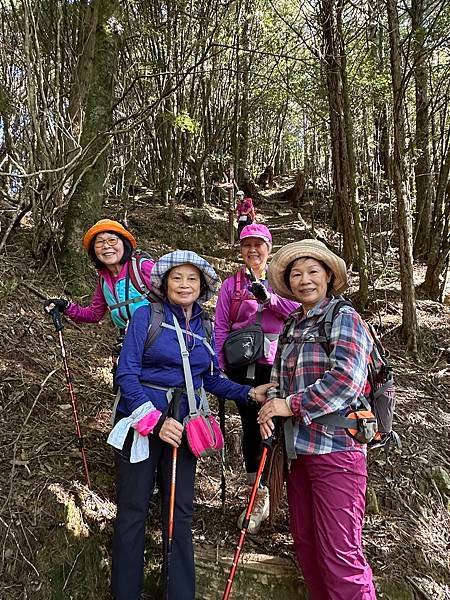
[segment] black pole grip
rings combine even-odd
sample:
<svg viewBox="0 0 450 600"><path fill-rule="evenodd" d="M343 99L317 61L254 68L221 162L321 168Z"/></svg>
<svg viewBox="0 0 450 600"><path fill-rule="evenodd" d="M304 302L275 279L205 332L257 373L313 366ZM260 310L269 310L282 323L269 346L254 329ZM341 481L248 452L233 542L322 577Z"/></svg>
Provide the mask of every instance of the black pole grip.
<svg viewBox="0 0 450 600"><path fill-rule="evenodd" d="M56 306L50 311L50 312L53 322L54 325L57 332L62 331L64 327L63 323L62 325L61 313Z"/></svg>
<svg viewBox="0 0 450 600"><path fill-rule="evenodd" d="M252 283L257 282L258 280L253 272L251 268L249 268L249 276Z"/></svg>
<svg viewBox="0 0 450 600"><path fill-rule="evenodd" d="M181 397L183 393L184 390L180 389L175 389L173 396L172 403L171 417L180 422L180 413Z"/></svg>
<svg viewBox="0 0 450 600"><path fill-rule="evenodd" d="M272 430L272 434L269 438L265 439L262 440L262 444L268 448L271 449L279 434L280 429L281 425L281 418L279 417L275 417L272 419L274 424L274 429Z"/></svg>

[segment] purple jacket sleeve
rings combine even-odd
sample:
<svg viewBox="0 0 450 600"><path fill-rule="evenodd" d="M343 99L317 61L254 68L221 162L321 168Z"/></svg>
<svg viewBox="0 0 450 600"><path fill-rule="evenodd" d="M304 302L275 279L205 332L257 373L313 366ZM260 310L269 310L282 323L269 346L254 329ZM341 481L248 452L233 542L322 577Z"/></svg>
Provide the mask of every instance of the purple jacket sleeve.
<svg viewBox="0 0 450 600"><path fill-rule="evenodd" d="M223 370L226 365L223 350L223 346L226 339L231 330L230 315L232 300L234 289L234 278L230 277L225 280L222 285L219 292L215 312L214 326L215 336L215 343L216 351L220 368Z"/></svg>
<svg viewBox="0 0 450 600"><path fill-rule="evenodd" d="M64 314L76 323L98 323L103 317L107 310L107 304L105 299L99 282L98 282L94 293L92 297L90 305L86 307L82 307L81 305L71 302Z"/></svg>
<svg viewBox="0 0 450 600"><path fill-rule="evenodd" d="M298 309L300 305L299 303L291 300L286 299L276 294L275 292L271 291L270 295L270 299L266 306L270 308L272 311L280 316L284 319L288 317L293 311Z"/></svg>

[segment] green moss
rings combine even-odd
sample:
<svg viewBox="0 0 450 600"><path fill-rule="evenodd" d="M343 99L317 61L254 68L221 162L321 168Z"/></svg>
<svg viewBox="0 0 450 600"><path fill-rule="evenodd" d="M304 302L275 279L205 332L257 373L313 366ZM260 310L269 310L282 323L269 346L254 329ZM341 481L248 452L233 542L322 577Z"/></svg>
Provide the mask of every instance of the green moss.
<svg viewBox="0 0 450 600"><path fill-rule="evenodd" d="M0 304L15 294L15 292L19 285L19 281L14 278L6 279L0 280Z"/></svg>
<svg viewBox="0 0 450 600"><path fill-rule="evenodd" d="M409 585L405 583L394 580L383 580L382 582L378 582L378 592L379 590L378 598L386 600L414 600L415 596Z"/></svg>
<svg viewBox="0 0 450 600"><path fill-rule="evenodd" d="M379 514L379 505L377 496L375 491L372 486L368 486L366 496L366 513L370 515L374 515Z"/></svg>
<svg viewBox="0 0 450 600"><path fill-rule="evenodd" d="M107 541L104 536L98 535L86 538L76 537L72 535L65 529L60 528L49 537L44 549L39 554L39 567L41 572L48 580L51 600L105 600L110 597L108 592L110 575L108 561L103 558L107 556L106 546Z"/></svg>

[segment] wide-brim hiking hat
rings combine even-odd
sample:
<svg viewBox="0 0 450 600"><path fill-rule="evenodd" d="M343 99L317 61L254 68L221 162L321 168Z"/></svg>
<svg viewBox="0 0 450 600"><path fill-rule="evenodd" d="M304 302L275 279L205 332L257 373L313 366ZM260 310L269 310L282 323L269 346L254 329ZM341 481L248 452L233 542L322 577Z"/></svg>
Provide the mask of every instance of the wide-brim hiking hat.
<svg viewBox="0 0 450 600"><path fill-rule="evenodd" d="M287 286L283 275L290 264L298 259L307 257L322 261L334 274L333 291L337 293L341 293L348 287L347 270L346 265L344 260L335 254L323 243L314 239L305 239L300 241L290 243L279 249L272 259L268 268L268 281L273 290L282 297L293 300L298 300Z"/></svg>
<svg viewBox="0 0 450 600"><path fill-rule="evenodd" d="M193 251L176 250L163 256L157 260L151 272L151 286L157 293L162 294L162 282L165 274L176 266L190 264L196 267L204 275L207 287L205 292L201 294L197 301L204 302L210 299L216 292L220 283L220 279L211 265L204 259Z"/></svg>
<svg viewBox="0 0 450 600"><path fill-rule="evenodd" d="M85 234L83 240L83 246L88 252L92 241L98 234L106 232L113 232L123 237L129 241L133 249L137 247L137 242L133 235L120 223L114 220L106 219L101 219L94 224Z"/></svg>
<svg viewBox="0 0 450 600"><path fill-rule="evenodd" d="M240 234L240 242L249 237L253 237L261 239L268 244L270 250L272 246L272 236L270 231L264 224L253 223L245 226L242 230Z"/></svg>

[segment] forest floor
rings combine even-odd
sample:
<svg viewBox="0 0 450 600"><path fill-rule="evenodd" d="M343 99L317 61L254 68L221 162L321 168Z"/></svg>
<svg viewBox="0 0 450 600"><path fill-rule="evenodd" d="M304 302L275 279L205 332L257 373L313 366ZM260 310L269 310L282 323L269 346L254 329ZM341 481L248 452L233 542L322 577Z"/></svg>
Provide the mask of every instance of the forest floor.
<svg viewBox="0 0 450 600"><path fill-rule="evenodd" d="M63 334L78 400L79 411L95 493L87 492L83 479L57 337L50 321L43 314L41 297L61 296L62 284L56 271L33 264L29 257L31 230L24 227L16 233L0 265L0 432L0 599L107 598L110 563L110 536L115 508L112 451L105 445L113 396L111 390L110 353L114 332L108 318L100 325L76 326L66 320ZM376 576L408 584L417 598L450 599L450 306L421 299L417 302L420 331L420 355L416 360L407 356L400 339L401 303L394 236L387 237L382 216L373 214L366 228L371 228L371 301L365 317L375 324L391 356L397 383L397 430L404 444L401 453L370 452L370 499L364 531L364 547ZM137 233L141 247L158 256L178 246L195 250L212 260L222 278L238 267L238 246L230 247L227 241L227 219L225 209L210 204L203 210L181 205L172 210L134 200L127 209L127 224ZM196 544L225 547L232 551L237 540L236 519L244 504L244 474L240 453L240 422L235 410L227 404L227 497L223 511L220 498L220 458L200 462L198 470L196 508L193 531ZM301 216L271 195L258 206L258 218L270 226L277 246L305 236L305 225L311 225L307 209ZM258 536L246 540L246 551L263 552L294 558L285 503L273 527L265 524ZM157 509L149 520L148 560L159 541ZM124 218L123 210L112 199L104 210L105 215ZM323 226L315 232L338 244L338 236ZM416 268L417 285L423 279L424 268Z"/></svg>

